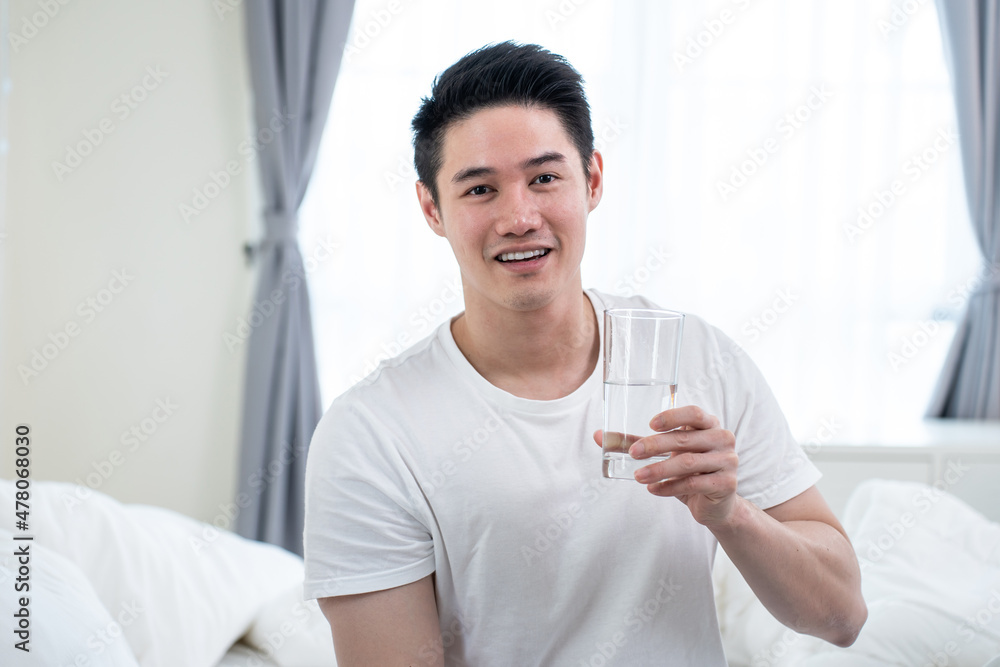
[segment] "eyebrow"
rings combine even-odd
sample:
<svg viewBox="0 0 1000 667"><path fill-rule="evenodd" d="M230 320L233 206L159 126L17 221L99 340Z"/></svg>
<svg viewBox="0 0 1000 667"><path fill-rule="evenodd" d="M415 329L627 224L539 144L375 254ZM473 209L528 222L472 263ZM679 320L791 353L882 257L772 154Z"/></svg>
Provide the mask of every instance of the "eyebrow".
<svg viewBox="0 0 1000 667"><path fill-rule="evenodd" d="M550 151L535 157L528 159L521 163L521 168L524 170L535 168L551 162L566 162L566 157L561 153L554 151ZM458 171L452 179L452 183L457 184L474 179L495 174L496 170L492 167L473 167Z"/></svg>

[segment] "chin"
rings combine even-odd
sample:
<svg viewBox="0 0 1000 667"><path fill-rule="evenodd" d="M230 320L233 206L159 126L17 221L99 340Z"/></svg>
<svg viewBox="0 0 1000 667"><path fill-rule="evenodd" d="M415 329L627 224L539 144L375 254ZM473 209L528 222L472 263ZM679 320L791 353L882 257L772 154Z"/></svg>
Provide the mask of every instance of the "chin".
<svg viewBox="0 0 1000 667"><path fill-rule="evenodd" d="M505 306L513 310L522 311L526 311L537 310L550 304L556 298L556 292L554 289L538 286L519 289L513 289L503 296L502 300Z"/></svg>

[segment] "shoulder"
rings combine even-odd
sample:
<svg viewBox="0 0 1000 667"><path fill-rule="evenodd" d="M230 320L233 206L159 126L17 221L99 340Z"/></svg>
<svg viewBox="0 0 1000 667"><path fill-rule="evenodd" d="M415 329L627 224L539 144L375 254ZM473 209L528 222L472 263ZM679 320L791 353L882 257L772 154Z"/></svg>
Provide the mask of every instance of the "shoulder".
<svg viewBox="0 0 1000 667"><path fill-rule="evenodd" d="M742 355L742 348L720 329L694 313L683 311L684 316L684 346L689 348L696 346L711 354L720 355L726 353ZM668 306L664 306L642 295L632 295L628 296L608 294L598 290L588 289L588 293L605 309L618 308L645 308L674 310Z"/></svg>
<svg viewBox="0 0 1000 667"><path fill-rule="evenodd" d="M398 386L415 382L426 382L434 378L447 368L448 357L442 345L442 329L451 325L447 320L424 338L394 357L384 360L370 373L337 398L335 402L350 402L370 397L381 392L391 391Z"/></svg>
<svg viewBox="0 0 1000 667"><path fill-rule="evenodd" d="M642 295L629 295L611 294L595 289L587 289L586 292L605 309L618 308L648 308L659 309L663 307Z"/></svg>
<svg viewBox="0 0 1000 667"><path fill-rule="evenodd" d="M407 406L419 402L443 383L452 371L451 362L441 342L441 327L448 327L450 322L445 322L429 335L395 357L383 361L368 375L336 398L325 411L316 430L316 440L336 434L342 438L358 428L369 430L388 423Z"/></svg>

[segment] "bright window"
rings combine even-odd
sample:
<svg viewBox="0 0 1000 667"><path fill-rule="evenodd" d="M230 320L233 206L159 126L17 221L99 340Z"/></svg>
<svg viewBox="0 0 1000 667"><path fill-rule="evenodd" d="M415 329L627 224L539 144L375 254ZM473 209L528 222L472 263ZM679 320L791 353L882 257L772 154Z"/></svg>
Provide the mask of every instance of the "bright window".
<svg viewBox="0 0 1000 667"><path fill-rule="evenodd" d="M888 429L918 420L926 407L978 262L964 201L953 108L933 1L894 3L887 0L672 2L615 3L610 0L490 3L393 3L358 0L349 43L354 47L343 64L321 153L303 212L301 238L306 258L323 238L340 244L333 258L310 271L310 283L323 397L326 404L385 357L414 343L462 308L458 269L447 242L429 231L416 203L409 122L436 74L470 50L505 39L538 43L567 57L586 79L598 144L605 157L605 199L591 216L583 283L608 292L642 292L663 306L700 314L740 343L764 371L798 437L811 439L825 420L841 434Z"/></svg>

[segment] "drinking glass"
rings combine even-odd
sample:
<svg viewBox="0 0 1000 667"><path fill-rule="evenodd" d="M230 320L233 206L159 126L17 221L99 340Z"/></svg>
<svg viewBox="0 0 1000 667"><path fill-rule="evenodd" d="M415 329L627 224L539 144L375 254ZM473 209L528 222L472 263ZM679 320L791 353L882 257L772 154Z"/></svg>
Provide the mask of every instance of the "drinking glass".
<svg viewBox="0 0 1000 667"><path fill-rule="evenodd" d="M653 432L648 423L656 414L674 407L677 393L680 350L685 314L675 311L647 309L607 309L604 314L604 399L603 476L609 478L634 480L635 471L654 462L667 459L669 455L635 460L627 453L634 441Z"/></svg>

